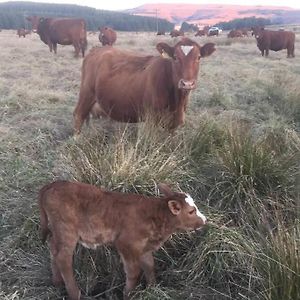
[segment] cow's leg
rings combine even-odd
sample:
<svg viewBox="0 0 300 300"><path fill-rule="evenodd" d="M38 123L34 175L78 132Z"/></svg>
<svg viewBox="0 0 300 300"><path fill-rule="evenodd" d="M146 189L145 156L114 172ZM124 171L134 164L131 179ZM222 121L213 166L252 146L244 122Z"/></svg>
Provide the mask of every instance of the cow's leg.
<svg viewBox="0 0 300 300"><path fill-rule="evenodd" d="M268 47L265 51L265 56L268 57L269 53L269 49Z"/></svg>
<svg viewBox="0 0 300 300"><path fill-rule="evenodd" d="M53 43L53 49L55 54L57 54L57 43Z"/></svg>
<svg viewBox="0 0 300 300"><path fill-rule="evenodd" d="M66 289L68 293L69 297L70 300L79 300L81 295L81 293L78 287L74 277L73 270L73 252L75 248L76 244L76 240L72 243L68 243L68 245L66 245L60 244L57 255L56 254L55 261L56 265L59 269L64 281Z"/></svg>
<svg viewBox="0 0 300 300"><path fill-rule="evenodd" d="M264 50L261 50L261 55L264 56Z"/></svg>
<svg viewBox="0 0 300 300"><path fill-rule="evenodd" d="M73 45L75 49L75 57L78 57L80 52L80 46L79 42L75 41L73 44Z"/></svg>
<svg viewBox="0 0 300 300"><path fill-rule="evenodd" d="M51 53L53 48L52 42L48 42L48 46Z"/></svg>
<svg viewBox="0 0 300 300"><path fill-rule="evenodd" d="M147 284L150 285L155 284L155 280L154 263L154 259L152 253L153 252L148 252L141 257L141 266L146 278Z"/></svg>
<svg viewBox="0 0 300 300"><path fill-rule="evenodd" d="M74 121L74 130L76 134L79 134L81 130L82 125L85 119L88 118L91 109L94 104L95 100L95 95L94 91L93 91L88 88L84 88L84 82L81 86L79 98L77 105L73 113Z"/></svg>
<svg viewBox="0 0 300 300"><path fill-rule="evenodd" d="M287 48L287 55L288 59L290 57L295 57L294 52L294 45L291 45L291 46Z"/></svg>

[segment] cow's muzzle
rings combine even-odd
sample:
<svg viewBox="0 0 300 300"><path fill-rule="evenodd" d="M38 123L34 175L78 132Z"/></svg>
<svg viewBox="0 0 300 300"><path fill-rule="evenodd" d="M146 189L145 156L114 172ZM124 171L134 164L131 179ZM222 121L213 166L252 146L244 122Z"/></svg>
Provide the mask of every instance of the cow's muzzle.
<svg viewBox="0 0 300 300"><path fill-rule="evenodd" d="M178 88L181 89L190 90L195 89L196 85L196 81L194 80L186 81L188 80L180 79L178 83Z"/></svg>

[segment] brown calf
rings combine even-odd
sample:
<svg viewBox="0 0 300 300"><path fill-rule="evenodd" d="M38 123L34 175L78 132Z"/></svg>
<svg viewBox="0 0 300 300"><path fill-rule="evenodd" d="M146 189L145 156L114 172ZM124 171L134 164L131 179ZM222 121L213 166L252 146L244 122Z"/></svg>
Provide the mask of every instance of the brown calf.
<svg viewBox="0 0 300 300"><path fill-rule="evenodd" d="M193 200L189 194L174 192L165 184L159 184L159 188L165 197L152 197L136 194L130 194L107 191L87 184L63 181L56 181L45 186L41 189L39 197L40 217L43 242L49 237L53 281L54 285L65 284L70 300L79 300L81 294L73 276L72 259L75 247L78 242L86 247L95 249L98 245L107 244L113 244L117 249L121 257L126 275L126 285L124 291L124 299L128 299L131 291L136 287L142 269L148 285L155 283L154 264L153 252L159 249L168 238L175 232L183 230L193 230L201 228L206 222L205 216L200 213Z"/></svg>

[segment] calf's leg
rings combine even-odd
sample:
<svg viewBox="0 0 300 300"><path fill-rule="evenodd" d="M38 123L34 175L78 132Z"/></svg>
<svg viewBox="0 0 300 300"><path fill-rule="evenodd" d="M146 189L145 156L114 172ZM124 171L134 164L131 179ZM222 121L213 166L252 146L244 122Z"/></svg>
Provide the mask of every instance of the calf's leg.
<svg viewBox="0 0 300 300"><path fill-rule="evenodd" d="M155 281L154 263L154 259L151 251L142 256L140 260L142 269L144 272L146 279L146 281L148 285L152 285L155 284L156 279Z"/></svg>
<svg viewBox="0 0 300 300"><path fill-rule="evenodd" d="M134 290L134 289L137 285L138 281L140 277L141 272L140 263L138 260L127 260L123 258L122 257L125 272L126 276L126 283L124 291L124 300L126 300L130 299L130 295L129 297L130 292Z"/></svg>
<svg viewBox="0 0 300 300"><path fill-rule="evenodd" d="M52 279L53 285L58 286L62 285L64 282L60 271L56 263L56 257L58 253L58 247L57 242L54 235L49 239L50 254L51 256L51 263L52 275Z"/></svg>
<svg viewBox="0 0 300 300"><path fill-rule="evenodd" d="M65 285L69 298L69 300L80 300L81 293L78 287L74 278L73 269L73 252L75 248L76 244L76 243L71 246L62 245L59 250L55 258L55 262L59 269L65 283Z"/></svg>

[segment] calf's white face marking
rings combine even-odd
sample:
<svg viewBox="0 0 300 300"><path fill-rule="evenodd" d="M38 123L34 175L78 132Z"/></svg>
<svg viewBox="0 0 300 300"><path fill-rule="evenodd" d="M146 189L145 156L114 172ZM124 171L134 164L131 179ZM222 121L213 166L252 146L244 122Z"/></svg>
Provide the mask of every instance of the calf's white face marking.
<svg viewBox="0 0 300 300"><path fill-rule="evenodd" d="M206 218L199 210L195 204L193 199L192 198L189 194L186 194L186 196L185 200L187 204L191 206L196 208L196 214L198 217L202 219L203 223L205 224L207 219Z"/></svg>
<svg viewBox="0 0 300 300"><path fill-rule="evenodd" d="M182 45L181 48L181 49L185 56L188 55L193 48L193 46Z"/></svg>

